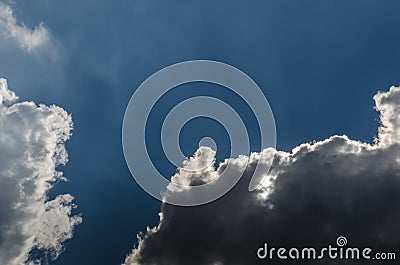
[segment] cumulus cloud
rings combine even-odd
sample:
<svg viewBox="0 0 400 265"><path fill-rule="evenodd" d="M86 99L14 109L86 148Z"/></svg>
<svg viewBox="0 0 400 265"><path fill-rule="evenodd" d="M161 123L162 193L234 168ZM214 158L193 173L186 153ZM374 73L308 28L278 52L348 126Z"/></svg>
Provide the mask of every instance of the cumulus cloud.
<svg viewBox="0 0 400 265"><path fill-rule="evenodd" d="M50 39L50 34L48 30L44 26L42 22L39 25L32 29L27 28L23 23L18 23L16 19L10 6L0 3L0 36L3 36L7 38L11 38L16 40L21 48L30 51L43 46L49 43Z"/></svg>
<svg viewBox="0 0 400 265"><path fill-rule="evenodd" d="M14 265L27 264L41 264L41 255L33 255L39 252L46 253L46 258L57 258L63 249L62 245L64 241L71 238L74 227L81 222L81 217L71 213L74 207L73 198L70 194L59 195L50 201L47 195L54 182L64 179L62 173L55 170L57 166L65 164L68 159L64 143L70 138L72 127L72 120L65 110L56 106L37 105L32 102L13 103L18 99L16 95L8 89L6 79L0 79L0 264Z"/></svg>
<svg viewBox="0 0 400 265"><path fill-rule="evenodd" d="M266 243L278 247L308 246L323 247L329 244L334 245L338 236L346 236L350 246L370 247L377 251L397 251L400 245L400 118L400 88L392 87L389 92L378 93L375 97L376 108L380 113L381 124L374 144L364 143L352 140L345 136L334 136L322 141L303 144L294 148L291 152L277 151L273 159L271 170L264 172L266 179L265 184L254 192L249 192L247 188L257 163L265 163L271 156L271 150L265 150L260 153L252 153L250 157L230 158L229 161L235 165L239 172L245 166L245 172L241 180L231 191L221 198L211 203L197 207L179 207L166 204L162 205L159 225L138 236L139 244L125 260L124 265L167 265L258 264L283 264L280 260L259 260L256 255L257 249ZM222 171L228 160L215 169L205 168L203 174L198 172L188 177L188 171L179 171L174 177L175 181L197 183L203 179L207 182L210 177ZM283 263L296 264L365 264L365 261L304 261L297 261L293 263L287 261ZM166 196L177 196L184 191L190 195L190 189L172 190L169 186ZM202 147L201 153L206 152L214 154L210 149ZM382 264L376 259L373 264ZM383 264L393 264L388 260Z"/></svg>

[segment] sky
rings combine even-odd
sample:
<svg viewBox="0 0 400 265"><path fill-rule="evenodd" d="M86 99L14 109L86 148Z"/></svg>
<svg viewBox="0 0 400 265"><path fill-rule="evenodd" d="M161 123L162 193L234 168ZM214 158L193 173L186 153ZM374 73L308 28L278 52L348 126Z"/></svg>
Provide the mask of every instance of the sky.
<svg viewBox="0 0 400 265"><path fill-rule="evenodd" d="M69 162L65 165L47 164L52 173L54 167L68 178L67 182L57 181L54 186L41 188L40 209L44 209L46 200L56 202L61 193L68 202L67 211L57 217L72 220L66 228L68 236L62 239L65 250L52 264L121 264L138 243L136 235L158 225L161 203L144 192L132 178L124 159L121 139L123 116L130 98L140 84L153 73L169 65L187 60L204 59L227 63L247 73L259 86L268 100L274 115L277 129L277 149L287 152L303 143L322 141L332 136L346 134L348 138L372 144L378 133L379 117L373 97L379 91L388 91L391 86L400 84L398 72L400 31L397 15L400 5L397 1L284 1L201 1L197 2L161 1L76 1L24 0L8 1L0 0L0 77L7 80L7 85L19 98L17 102L32 102L59 106L71 115L73 123L72 135L65 144ZM175 175L177 169L164 158L157 136L163 119L170 109L179 102L194 95L204 94L230 101L246 119L246 126L257 129L249 109L236 97L211 85L191 84L176 89L161 99L151 115L149 152L158 169L167 176ZM219 125L207 120L197 119L182 130L181 146L188 157L196 151L200 138L211 133L218 143L217 162L229 157L225 133ZM66 132L71 125L67 119L55 125ZM342 145L356 144L334 138L332 142ZM255 134L252 151L260 152ZM31 107L30 113L36 114L40 109L39 105ZM178 262L186 259L171 254L170 258ZM9 107L17 99L9 95L12 100L4 101ZM48 111L48 118L59 113L54 109ZM210 209L203 214L213 214L216 209ZM142 256L153 251L149 246ZM286 201L277 197L275 203ZM162 236L148 241L163 240ZM60 143L52 138L53 145ZM49 152L56 152L52 146ZM46 175L42 179L53 178Z"/></svg>

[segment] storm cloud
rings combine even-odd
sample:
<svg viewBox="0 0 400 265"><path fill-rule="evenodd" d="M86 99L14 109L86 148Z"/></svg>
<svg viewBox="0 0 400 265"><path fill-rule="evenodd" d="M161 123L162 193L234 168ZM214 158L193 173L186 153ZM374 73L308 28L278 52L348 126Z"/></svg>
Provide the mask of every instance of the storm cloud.
<svg viewBox="0 0 400 265"><path fill-rule="evenodd" d="M274 156L271 169L263 174L267 175L264 185L254 192L249 192L247 188L256 164L265 162L270 156L271 150L267 149L259 153L253 153L248 157L230 158L229 161L235 165L238 171L245 166L245 172L241 180L231 191L221 198L211 203L196 207L178 207L163 203L158 226L138 235L139 244L125 260L124 265L190 265L283 264L281 260L261 260L257 258L256 251L267 242L271 246L280 247L309 246L320 247L336 244L336 239L340 236L346 236L349 246L369 247L378 252L395 252L400 245L400 91L400 87L391 87L389 92L382 92L375 95L376 108L380 113L381 125L373 144L352 140L345 136L334 136L322 141L301 144L289 152L278 151ZM187 171L180 171L172 178L183 183L192 183L207 182L224 169L227 160L216 169L210 167L189 176ZM352 264L365 264L365 261L354 261L309 260L295 262L295 264ZM170 186L165 196L178 196L183 192L190 194L190 188L183 190L172 190ZM200 151L210 153L213 160L214 151L203 146ZM190 168L190 160L184 165ZM373 264L382 264L375 260ZM389 260L383 264L392 264Z"/></svg>
<svg viewBox="0 0 400 265"><path fill-rule="evenodd" d="M14 265L27 264L42 264L41 257L47 260L57 258L63 249L63 242L72 237L74 227L81 222L81 217L77 215L72 215L73 203L73 196L69 194L61 194L50 200L47 195L54 183L65 179L62 173L56 170L57 166L67 163L68 157L64 144L70 138L72 127L72 118L65 110L56 106L37 105L32 102L25 102L15 103L18 99L14 92L9 90L5 79L0 79L0 218L0 264Z"/></svg>

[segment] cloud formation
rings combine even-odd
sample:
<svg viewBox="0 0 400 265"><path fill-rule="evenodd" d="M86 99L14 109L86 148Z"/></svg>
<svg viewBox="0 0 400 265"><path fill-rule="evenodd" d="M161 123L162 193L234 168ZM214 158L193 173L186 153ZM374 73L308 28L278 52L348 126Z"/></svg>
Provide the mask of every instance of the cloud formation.
<svg viewBox="0 0 400 265"><path fill-rule="evenodd" d="M351 246L367 246L380 251L397 251L400 243L400 87L392 87L389 92L380 92L374 97L376 108L380 113L381 125L374 144L364 143L352 140L345 136L334 136L322 141L303 144L294 148L290 153L279 151L275 154L270 171L264 173L267 177L263 187L254 192L249 192L247 188L256 163L266 163L271 156L271 150L267 149L259 153L253 153L248 157L230 158L229 162L234 163L238 171L245 166L245 172L239 183L226 195L214 202L198 207L179 207L166 204L162 205L159 225L138 236L139 244L125 260L124 265L207 265L282 264L280 260L265 261L257 259L256 250L266 242L277 247L310 246L321 247L330 244L335 245L337 236L346 236ZM173 178L181 183L201 183L217 177L228 161L228 159L215 170L209 167L188 177L188 171L179 171ZM173 190L169 188L165 196L181 196L182 191L190 195L190 188L182 190ZM345 264L337 261L313 261L313 264ZM345 261L346 264L365 264L365 261ZM284 262L290 264L310 264L310 261L298 261L294 263ZM200 151L215 154L208 148L202 147ZM393 264L388 260L383 264ZM382 264L375 260L373 264ZM190 160L185 166L190 167Z"/></svg>
<svg viewBox="0 0 400 265"><path fill-rule="evenodd" d="M14 103L18 99L14 92L8 90L6 79L0 79L0 234L0 264L14 265L27 264L41 264L42 255L35 255L35 253L45 253L46 258L56 259L61 252L63 242L72 237L74 227L81 222L81 217L76 215L72 216L71 212L75 206L72 202L74 197L69 194L58 195L54 200L49 200L47 194L52 187L54 182L64 180L62 173L57 171L55 167L67 163L68 158L64 143L70 138L72 127L72 118L65 110L56 106L37 105L32 102Z"/></svg>
<svg viewBox="0 0 400 265"><path fill-rule="evenodd" d="M21 49L31 51L37 48L44 46L49 43L50 39L50 34L48 30L44 26L42 22L39 25L32 29L27 28L24 23L18 23L16 19L10 6L0 3L0 36L6 36L4 37L15 39L18 43Z"/></svg>

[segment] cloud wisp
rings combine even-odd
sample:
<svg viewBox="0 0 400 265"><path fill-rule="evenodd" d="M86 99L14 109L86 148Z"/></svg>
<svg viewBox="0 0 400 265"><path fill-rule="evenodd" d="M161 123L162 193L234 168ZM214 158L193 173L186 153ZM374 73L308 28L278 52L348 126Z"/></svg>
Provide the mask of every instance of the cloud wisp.
<svg viewBox="0 0 400 265"><path fill-rule="evenodd" d="M58 195L54 200L49 200L47 195L54 182L64 180L63 174L56 170L57 166L67 163L68 157L64 144L70 138L72 127L72 118L65 110L56 106L37 105L32 102L14 103L18 99L15 93L9 90L5 79L0 79L0 219L0 264L16 265L25 264L41 264L41 258L49 259L56 259L63 249L63 242L72 237L74 227L82 221L81 217L77 215L72 215L73 203L73 196L69 194ZM46 255L36 255L41 253Z"/></svg>
<svg viewBox="0 0 400 265"><path fill-rule="evenodd" d="M46 46L50 42L51 36L49 32L42 23L32 29L27 28L24 23L18 23L16 19L10 6L4 4L0 2L0 36L14 39L19 43L20 48L28 51L32 51L40 47Z"/></svg>
<svg viewBox="0 0 400 265"><path fill-rule="evenodd" d="M254 171L255 163L267 163L273 150L266 149L260 153L253 153L249 157L229 158L238 171L245 170L241 180L232 190L223 197L206 205L195 207L178 207L163 203L159 225L138 236L139 244L125 260L124 265L182 265L187 264L198 265L227 264L232 265L267 264L257 258L256 250L266 242L279 246L323 246L333 243L338 236L345 235L349 240L349 245L374 247L382 251L399 249L400 239L400 87L391 87L389 92L382 92L375 95L376 108L380 113L381 124L374 144L364 143L350 139L346 136L333 136L323 141L301 144L289 152L277 151L274 157L271 169L267 172L263 172L267 177L263 187L251 193L247 188ZM197 184L215 179L224 168L228 159L217 168L207 167L201 172L180 171L172 178L175 182ZM183 192L190 196L190 189L175 190L168 187L165 196L181 196ZM208 159L214 160L214 153L211 149L202 147L200 153L209 152ZM311 264L338 264L333 261L322 260ZM346 264L365 264L365 261L346 261ZM282 264L280 260L270 260L268 264ZM310 264L310 261L297 261L292 264ZM190 160L184 165L190 168ZM376 260L373 264L383 264ZM386 260L384 264L391 264Z"/></svg>

